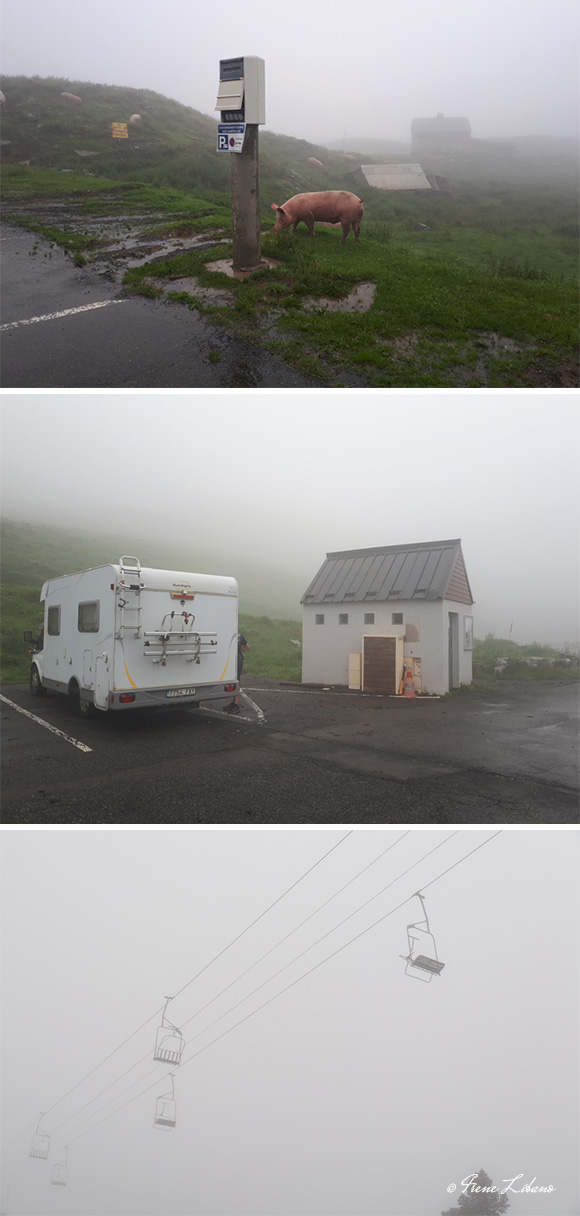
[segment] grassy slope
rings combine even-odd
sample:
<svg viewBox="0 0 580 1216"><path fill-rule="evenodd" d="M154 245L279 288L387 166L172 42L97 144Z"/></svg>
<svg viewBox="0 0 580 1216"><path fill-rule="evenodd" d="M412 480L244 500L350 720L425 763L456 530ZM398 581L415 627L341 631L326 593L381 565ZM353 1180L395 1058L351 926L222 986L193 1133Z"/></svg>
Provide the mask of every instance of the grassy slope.
<svg viewBox="0 0 580 1216"><path fill-rule="evenodd" d="M133 537L111 537L6 520L2 524L2 589L1 594L2 680L13 683L27 681L29 669L28 649L23 641L23 630L36 628L43 618L38 600L44 579L117 560L121 552L136 551L143 565L173 569L201 569L205 572L231 573L230 565L225 569L221 559L198 551L175 548ZM246 673L300 680L301 652L289 639L301 640L299 595L303 589L297 579L295 584L281 572L273 573L265 568L241 563L235 572L240 584L241 628L251 644L245 667ZM266 609L275 619L264 615Z"/></svg>
<svg viewBox="0 0 580 1216"><path fill-rule="evenodd" d="M29 673L29 651L23 640L23 630L35 630L42 620L39 598L41 584L48 577L117 560L122 548L128 547L118 538L6 520L2 524L2 584L0 604L1 614L2 662L0 677L6 683L26 683ZM301 648L293 644L302 637L298 601L294 618L276 611L262 595L272 594L273 572L260 572L248 575L249 596L241 595L240 627L250 644L244 667L245 678L253 675L300 682L301 677ZM505 679L574 681L578 679L578 666L553 668L528 668L523 661L528 654L557 659L557 652L539 642L520 647L515 642L490 637L475 642L474 660L478 668L473 688L491 687ZM133 539L130 548L135 548L142 562L163 568L187 569L196 564L204 570L223 574L222 563L212 564L209 560L194 561L192 553L169 549L162 544ZM501 675L494 676L493 666L497 657L509 657L509 665ZM263 613L264 607L274 615L275 619ZM256 582L261 576L264 581L262 588ZM237 571L243 586L243 572Z"/></svg>
<svg viewBox="0 0 580 1216"><path fill-rule="evenodd" d="M218 321L263 342L290 363L321 381L382 386L498 386L573 385L577 376L577 335L578 219L574 159L534 148L506 158L475 142L470 158L423 165L425 169L449 177L451 196L396 196L354 184L349 174L355 165L341 154L264 131L260 137L261 204L264 221L271 221L270 205L302 190L352 187L366 199L362 244L342 247L337 232L321 229L315 245L304 233L265 238L262 251L281 260L279 271L242 283L226 282L237 298L234 311L204 304L188 295L181 302L208 311ZM215 120L152 92L49 79L4 78L1 85L7 97L2 136L11 140L4 186L7 213L14 215L30 195L54 195L66 187L78 210L92 216L154 208L169 228L184 222L191 229L227 233L231 226L228 158L215 152ZM307 296L341 296L362 280L375 282L378 290L370 312L355 315L304 311ZM208 251L155 266L156 277L201 273ZM80 260L96 237L76 231L59 238ZM126 141L111 139L111 122L127 120L133 112L143 116ZM127 285L151 295L146 268L127 275ZM81 95L83 106L65 107L58 96L63 89ZM488 335L501 335L505 348L491 355ZM90 159L80 159L74 148L99 153ZM306 164L312 154L324 162L322 169ZM21 221L41 231L38 221L21 216ZM276 332L268 318L268 311L279 318Z"/></svg>

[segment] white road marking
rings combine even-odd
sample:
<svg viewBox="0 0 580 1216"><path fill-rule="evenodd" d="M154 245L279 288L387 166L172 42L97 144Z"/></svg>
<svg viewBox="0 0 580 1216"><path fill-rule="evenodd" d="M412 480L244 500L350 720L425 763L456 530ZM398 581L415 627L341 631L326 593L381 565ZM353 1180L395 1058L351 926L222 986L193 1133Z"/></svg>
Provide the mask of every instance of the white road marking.
<svg viewBox="0 0 580 1216"><path fill-rule="evenodd" d="M68 735L59 729L53 726L41 718L24 709L1 694L0 695L0 700L28 718L44 727L85 753L90 753L93 749Z"/></svg>
<svg viewBox="0 0 580 1216"><path fill-rule="evenodd" d="M321 696L325 693L339 696L346 695L342 692L336 691L329 689L312 690L296 688L251 688L250 691L264 693L274 693L278 694L293 693L301 695ZM355 697L371 699L376 698L404 700L410 700L414 699L421 700L422 702L439 700L440 696L436 694L430 694L423 696L418 694L416 698L406 697L399 694L370 694L354 690L350 693L351 699Z"/></svg>
<svg viewBox="0 0 580 1216"><path fill-rule="evenodd" d="M257 715L259 720L261 723L265 722L265 715L258 705L255 704L252 700L247 694L245 690L240 689L240 694L250 705L254 710Z"/></svg>
<svg viewBox="0 0 580 1216"><path fill-rule="evenodd" d="M88 311L105 307L112 304L120 304L127 301L115 299L111 299L57 312L11 322L0 325L0 331L4 331L22 326L65 317Z"/></svg>

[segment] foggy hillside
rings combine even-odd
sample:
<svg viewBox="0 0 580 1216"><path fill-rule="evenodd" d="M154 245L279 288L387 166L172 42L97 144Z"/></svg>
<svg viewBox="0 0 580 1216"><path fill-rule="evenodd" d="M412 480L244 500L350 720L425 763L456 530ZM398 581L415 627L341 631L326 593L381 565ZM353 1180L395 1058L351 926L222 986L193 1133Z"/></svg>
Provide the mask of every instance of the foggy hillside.
<svg viewBox="0 0 580 1216"><path fill-rule="evenodd" d="M211 116L152 90L63 78L2 75L0 87L6 98L2 111L2 163L65 171L207 191L230 192L230 167L228 158L216 152L216 116ZM308 140L309 127L306 122L302 138L264 129L260 133L261 186L267 210L271 192L349 187L350 176L360 163L416 161L410 142L369 136L365 133L323 143ZM469 147L458 153L419 157L425 171L446 175L457 181L496 177L509 181L577 182L579 146L575 138L520 137L509 132L500 140L471 139ZM112 123L127 123L127 139L112 138ZM63 91L79 97L82 104L71 105L60 98Z"/></svg>
<svg viewBox="0 0 580 1216"><path fill-rule="evenodd" d="M0 566L2 586L15 585L40 588L46 579L116 561L123 555L137 556L143 566L234 576L240 585L240 611L246 614L284 619L301 619L300 599L313 573L305 570L304 577L251 559L246 555L236 558L225 540L223 546L210 548L197 538L193 529L191 544L165 542L141 536L130 527L123 531L107 533L57 527L4 518L0 526L1 546Z"/></svg>

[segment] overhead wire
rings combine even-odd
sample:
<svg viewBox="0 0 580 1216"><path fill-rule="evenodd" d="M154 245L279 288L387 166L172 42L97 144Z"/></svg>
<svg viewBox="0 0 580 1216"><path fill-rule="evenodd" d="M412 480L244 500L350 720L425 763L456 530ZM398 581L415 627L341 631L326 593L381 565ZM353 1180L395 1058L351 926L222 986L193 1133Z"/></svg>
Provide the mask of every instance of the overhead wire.
<svg viewBox="0 0 580 1216"><path fill-rule="evenodd" d="M293 890L336 849L352 834L354 829L347 832L262 912L191 978L171 999L175 1000L181 994L231 948ZM160 1006L150 1017L128 1036L43 1113L44 1117L52 1112L108 1061L162 1012L165 1006ZM32 1123L0 1149L2 1154L31 1130L37 1123Z"/></svg>
<svg viewBox="0 0 580 1216"><path fill-rule="evenodd" d="M401 874L399 875L383 888L375 895L371 897L361 905L352 913L342 921L336 926L335 926L314 943L312 946L308 947L287 964L276 973L267 980L260 985L251 993L233 1006L212 1023L204 1028L204 1030L200 1032L191 1039L190 1043L205 1033L209 1030L221 1020L230 1013L231 1013L243 1003L247 999L254 995L280 974L300 958L304 956L304 954L308 953L310 949L319 944L323 940L330 935L330 933L341 927L347 920L351 919L353 915L362 910L370 903L381 894L401 878L405 877L408 873L428 857L434 853L440 847L444 844L454 836L459 833L456 831L452 833L436 846L425 854L410 866ZM246 1016L239 1021L235 1023L233 1027L229 1028L229 1029L233 1029L244 1022L248 1017L252 1016L254 1012L257 1012L271 1002L276 997L273 997ZM441 873L438 877L442 877L457 865L461 864L461 862L471 855L470 853L461 858L451 866L446 868L446 870ZM131 1085L121 1094L115 1095L117 1096L110 1101L114 1101L113 1102L124 1095L124 1093L128 1093L130 1089L134 1088L136 1084L138 1084L142 1081L146 1079L146 1077L142 1077ZM207 1048L205 1047L211 1046L215 1042L220 1041L218 1040L225 1036L223 1034L218 1036L198 1052L188 1059L190 1060L196 1058L199 1054ZM158 1083L156 1080L152 1085L148 1087L140 1093L146 1093ZM487 841L486 841L480 843L472 852L476 852L478 848L482 848ZM288 990L288 988L294 986L291 983L287 988L283 989L280 993L275 995L280 995L284 992ZM303 978L307 975L311 973L312 970L316 970L316 966L309 971L305 973ZM405 903L410 901L410 899L414 898L414 894L407 898L404 902ZM135 1100L141 1095L135 1095L133 1098L129 1099L129 1102ZM105 1119L110 1117L117 1112L113 1111L108 1115L105 1116ZM185 1063L190 1061L182 1061L179 1067L183 1067ZM94 1112L92 1116L88 1116L89 1119L93 1117L100 1112ZM434 879L429 884L425 884L423 886L432 885L432 882L438 879ZM91 1129L89 1128L86 1133L84 1131L81 1135L87 1134ZM398 907L392 911L396 911L403 904L396 906ZM338 951L330 955L328 958L333 957ZM351 939L352 941L356 940L360 934L355 938ZM124 1109L124 1105L123 1107L117 1108L119 1110ZM151 1071L145 1076L151 1075ZM92 1126L98 1126L101 1124L95 1124ZM225 1034L229 1033L229 1030L225 1032ZM107 1108L105 1107L100 1109L103 1110ZM369 869L368 865L365 869ZM493 840L493 837L488 838ZM375 924L380 922L376 921ZM111 1104L107 1103L106 1106ZM328 960L322 960L323 962ZM103 1122L104 1120L99 1121ZM390 915L390 913L386 915ZM369 926L372 928L373 926ZM366 932L366 930L362 932ZM318 966L319 964L315 965Z"/></svg>
<svg viewBox="0 0 580 1216"><path fill-rule="evenodd" d="M415 898L416 892L412 894L324 958L318 961L314 966L292 981L284 988L274 994L255 1009L251 1011L180 1064L180 1070L194 1060L256 1014L261 1011L354 943ZM88 1134L155 1087L158 1082L153 1083L90 1128L69 1140L69 1144L74 1143ZM421 886L422 891L432 885L502 833L501 828L428 883Z"/></svg>
<svg viewBox="0 0 580 1216"><path fill-rule="evenodd" d="M181 1061L180 1068L184 1067L224 1038L235 1029L239 1026L243 1024L256 1014L273 1003L276 999L292 989L297 984L312 974L344 950L398 911L415 897L416 891L404 900L384 914L371 924L344 943L324 958L318 961L315 965L292 981L282 989L270 997L260 1005L245 1015L235 1023L202 1047L190 1057ZM384 888L374 896L373 896L336 926L325 934L313 945L316 945L348 920L359 911L360 911L397 881L408 873L450 839L459 833L457 831L450 834L446 839L433 849L431 850L416 862ZM98 1123L94 1123L91 1127L80 1133L72 1138L67 1137L67 1145L74 1143L88 1134L110 1118L119 1113L129 1105L148 1092L159 1083L158 1079L137 1094L135 1095L122 1105L106 1115ZM427 883L422 884L420 889L425 890L445 876L479 850L484 847L502 833L500 829L467 853ZM279 972L261 985L249 996L253 995L278 975L290 965L289 963ZM291 961L295 962L314 946L308 948ZM129 1089L133 1088L146 1078L140 1078L129 1087ZM199 1034L205 1033L217 1023L213 1023ZM227 1012L231 1012L243 1002L239 1002ZM110 1101L115 1101L124 1095L121 1093ZM56 1145L55 1151L61 1146ZM87 1117L93 1119L94 1115ZM194 1038L201 1037L197 1034ZM129 1090L125 1090L124 1093L129 1092ZM94 1112L95 1115L100 1112ZM19 1173L23 1172L21 1168Z"/></svg>
<svg viewBox="0 0 580 1216"><path fill-rule="evenodd" d="M411 833L407 830L385 849L383 850L337 891L321 904L293 929L271 947L260 957L200 1009L185 1022L181 1021L181 1027L185 1026L201 1013L263 961L269 955L301 928L321 910L336 898L398 844L402 840ZM146 1060L150 1059L150 1052L148 1052L116 1078L67 1118L52 1131L53 1135L88 1107L95 1102L105 1093ZM144 1080L154 1072L159 1072L157 1067L151 1070L139 1080ZM134 1082L123 1092L127 1092L140 1082ZM208 1029L216 1023L212 1023ZM106 1102L105 1106L111 1104ZM234 1005L234 1009L238 1006Z"/></svg>

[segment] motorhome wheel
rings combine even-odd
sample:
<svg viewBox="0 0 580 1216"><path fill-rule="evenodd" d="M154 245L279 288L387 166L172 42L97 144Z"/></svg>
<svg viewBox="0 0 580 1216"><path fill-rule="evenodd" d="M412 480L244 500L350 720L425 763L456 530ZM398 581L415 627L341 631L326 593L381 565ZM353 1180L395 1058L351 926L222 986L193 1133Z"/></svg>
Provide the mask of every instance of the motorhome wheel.
<svg viewBox="0 0 580 1216"><path fill-rule="evenodd" d="M43 685L37 668L34 664L31 668L30 679L30 691L32 695L38 697L46 695L46 689Z"/></svg>

